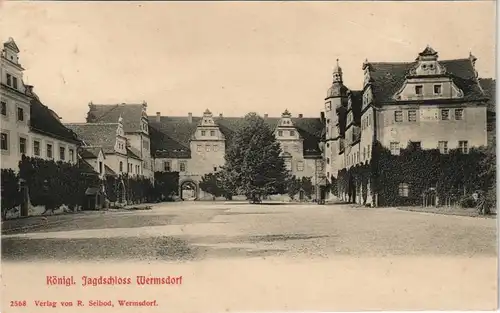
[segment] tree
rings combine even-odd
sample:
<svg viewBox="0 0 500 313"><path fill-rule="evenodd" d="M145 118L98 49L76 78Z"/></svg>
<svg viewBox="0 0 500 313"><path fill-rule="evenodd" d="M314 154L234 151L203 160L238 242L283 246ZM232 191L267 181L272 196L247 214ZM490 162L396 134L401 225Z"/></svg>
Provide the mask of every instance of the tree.
<svg viewBox="0 0 500 313"><path fill-rule="evenodd" d="M222 176L222 172L218 172L214 173L209 173L203 176L201 181L199 184L200 189L214 196L213 198L223 196L227 199L231 197L229 193L225 191Z"/></svg>
<svg viewBox="0 0 500 313"><path fill-rule="evenodd" d="M286 189L286 184L289 177L289 173L286 168L283 159L280 155L281 149L272 131L262 118L255 113L249 113L245 117L243 126L235 134L232 142L225 156L226 164L223 168L225 185L230 188L233 194L237 191L244 194L254 203L260 202L262 198L268 195L281 193L285 193Z"/></svg>
<svg viewBox="0 0 500 313"><path fill-rule="evenodd" d="M490 213L490 208L496 208L496 143L496 135L493 131L490 135L491 137L488 145L484 150L485 155L481 162L482 171L480 175L486 182L485 184L487 189L485 193L485 212L486 214Z"/></svg>
<svg viewBox="0 0 500 313"><path fill-rule="evenodd" d="M292 201L293 201L296 194L300 191L301 185L301 179L297 178L295 175L291 177L290 178L287 183L287 192Z"/></svg>
<svg viewBox="0 0 500 313"><path fill-rule="evenodd" d="M158 171L154 173L155 184L154 188L157 200L170 200L173 196L178 194L179 186L179 172L162 172Z"/></svg>
<svg viewBox="0 0 500 313"><path fill-rule="evenodd" d="M301 188L304 192L305 196L310 199L311 199L314 192L314 186L312 182L312 178L310 177L302 177L301 182Z"/></svg>
<svg viewBox="0 0 500 313"><path fill-rule="evenodd" d="M8 212L12 210L21 204L21 195L18 188L18 178L16 174L13 170L9 169L1 169L1 201L2 219L5 220Z"/></svg>

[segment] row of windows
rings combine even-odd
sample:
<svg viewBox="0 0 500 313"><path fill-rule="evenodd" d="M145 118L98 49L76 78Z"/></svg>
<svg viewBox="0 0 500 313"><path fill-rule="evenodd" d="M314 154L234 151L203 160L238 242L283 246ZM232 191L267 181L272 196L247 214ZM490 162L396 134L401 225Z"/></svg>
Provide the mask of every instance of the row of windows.
<svg viewBox="0 0 500 313"><path fill-rule="evenodd" d="M437 84L433 85L433 94L436 95L441 95L442 93L442 85L440 84ZM423 95L423 90L424 86L422 85L416 85L415 88L415 94L418 95Z"/></svg>
<svg viewBox="0 0 500 313"><path fill-rule="evenodd" d="M127 172L129 173L133 173L133 169L135 169L135 173L137 174L141 174L141 166L139 165L135 165L131 163L128 163L127 166ZM119 164L119 171L122 172L123 172L123 165L124 165L122 161L120 161ZM100 163L102 163L101 161ZM100 173L102 173L101 171ZM101 168L101 165L100 166Z"/></svg>
<svg viewBox="0 0 500 313"><path fill-rule="evenodd" d="M297 144L291 146L284 144L282 144L283 153L284 152L290 152L291 148L296 152L300 152L300 146Z"/></svg>
<svg viewBox="0 0 500 313"><path fill-rule="evenodd" d="M1 138L0 145L2 151L9 151L10 149L9 135L6 133L1 133ZM19 137L19 154L26 154L28 149L28 144L27 139L23 137ZM40 157L42 153L41 150L41 142L37 140L33 140L33 155L36 157ZM49 160L54 158L53 144L46 143L46 156ZM66 147L59 147L59 160L64 161L66 160ZM75 155L73 149L68 149L69 153L69 161L74 162Z"/></svg>
<svg viewBox="0 0 500 313"><path fill-rule="evenodd" d="M7 87L8 86L17 90L18 88L18 78L8 73L6 75L7 82L6 80Z"/></svg>
<svg viewBox="0 0 500 313"><path fill-rule="evenodd" d="M412 122L416 122L417 120L417 110L407 110L407 121ZM440 112L440 119L443 120L450 120L452 117L450 113L450 109L441 109ZM464 114L464 109L459 108L461 109L454 109L453 112L454 112L453 116L455 120L463 120ZM402 110L398 110L394 112L394 118L395 122L403 122L404 118Z"/></svg>
<svg viewBox="0 0 500 313"><path fill-rule="evenodd" d="M171 161L164 161L164 171L169 172L173 171L172 170L172 165ZM187 168L187 162L179 162L179 172L186 172ZM216 169L218 168L214 168L214 171L218 170Z"/></svg>
<svg viewBox="0 0 500 313"><path fill-rule="evenodd" d="M0 112L2 116L7 117L8 117L8 112L7 103L3 101L2 100L1 105ZM20 121L24 121L25 119L25 113L23 108L19 107L17 109L17 120Z"/></svg>
<svg viewBox="0 0 500 313"><path fill-rule="evenodd" d="M400 143L398 142L391 142L390 144L390 148L391 154L395 155L399 155L401 150ZM448 145L448 141L438 141L438 148L441 154L447 154L449 151ZM469 150L468 143L468 141L458 141L458 147L459 151L466 154ZM421 148L421 143L419 142L412 142L412 145L416 148Z"/></svg>
<svg viewBox="0 0 500 313"><path fill-rule="evenodd" d="M220 151L219 150L219 146L216 144L212 145L212 148L214 152ZM200 144L198 145L197 146L197 152L201 152L203 150L203 146ZM205 146L205 151L209 152L210 150L211 152L211 145L207 144Z"/></svg>
<svg viewBox="0 0 500 313"><path fill-rule="evenodd" d="M304 171L304 161L299 160L299 161L296 162L296 170L299 171ZM285 165L288 170L290 171L294 170L292 168L292 160L290 159L285 159Z"/></svg>
<svg viewBox="0 0 500 313"><path fill-rule="evenodd" d="M349 166L351 166L367 160L370 159L371 155L371 145L366 145L368 146L363 147L362 154L358 151L347 156L347 159L345 160L345 164L342 164L342 167ZM329 161L328 158L327 161Z"/></svg>
<svg viewBox="0 0 500 313"><path fill-rule="evenodd" d="M278 132L278 136L281 137L285 136L284 135L287 131L279 130ZM289 132L289 136L293 136L291 137L295 136L295 132L294 130L290 130L290 131L287 132Z"/></svg>
<svg viewBox="0 0 500 313"><path fill-rule="evenodd" d="M209 132L210 136L215 136L216 134L215 130L210 130ZM201 132L201 136L206 136L207 131L203 130Z"/></svg>

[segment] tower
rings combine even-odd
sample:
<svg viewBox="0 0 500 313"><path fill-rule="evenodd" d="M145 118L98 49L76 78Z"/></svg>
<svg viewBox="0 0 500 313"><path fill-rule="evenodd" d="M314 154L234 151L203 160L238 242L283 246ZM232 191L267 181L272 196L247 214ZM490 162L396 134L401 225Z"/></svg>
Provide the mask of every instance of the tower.
<svg viewBox="0 0 500 313"><path fill-rule="evenodd" d="M333 71L333 79L331 87L327 90L327 96L325 99L325 109L326 129L324 155L325 161L325 173L328 180L330 181L332 176L336 177L340 166L339 153L344 150L343 145L345 122L345 115L347 110L348 100L348 88L344 86L342 69L339 64L339 60L338 59Z"/></svg>

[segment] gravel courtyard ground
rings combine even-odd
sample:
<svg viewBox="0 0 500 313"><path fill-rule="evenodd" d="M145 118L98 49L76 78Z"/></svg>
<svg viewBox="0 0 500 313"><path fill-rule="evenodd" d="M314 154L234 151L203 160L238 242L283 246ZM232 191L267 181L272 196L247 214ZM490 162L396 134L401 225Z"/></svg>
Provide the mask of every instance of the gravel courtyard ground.
<svg viewBox="0 0 500 313"><path fill-rule="evenodd" d="M242 203L222 202L210 203L194 202L160 204L147 211L117 212L100 212L49 217L38 226L23 230L13 224L4 226L2 237L2 260L15 272L23 263L22 276L41 275L35 264L50 264L56 262L99 262L101 269L112 264L116 272L125 261L161 267L163 262L176 271L192 274L198 288L207 287L202 295L187 287L183 288L207 301L220 298L223 306L207 304L201 308L188 303L185 293L166 296L186 311L198 312L198 309L279 310L442 309L494 309L496 305L497 246L496 219L440 215L381 208L354 208L348 205L251 205ZM216 277L218 289L234 295L230 298L224 297L222 291L213 291L206 283ZM252 297L247 291L257 292L258 288L265 288L258 300L247 303ZM265 272L267 284L255 281L255 276L263 277ZM294 277L302 280L298 286L290 280ZM285 293L296 294L291 298L286 298ZM198 272L203 264L205 271ZM301 292L299 286L308 290Z"/></svg>

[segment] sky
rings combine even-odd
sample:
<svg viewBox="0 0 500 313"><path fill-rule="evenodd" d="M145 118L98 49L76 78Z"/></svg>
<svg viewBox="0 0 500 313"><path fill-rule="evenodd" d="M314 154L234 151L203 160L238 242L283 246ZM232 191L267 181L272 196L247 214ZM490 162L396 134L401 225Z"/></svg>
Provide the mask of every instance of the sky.
<svg viewBox="0 0 500 313"><path fill-rule="evenodd" d="M401 2L98 2L0 1L0 39L5 41L12 36L20 48L20 61L25 69L24 82L31 85L44 103L60 115L64 122L84 122L89 103L148 103L148 115L158 112L166 116L200 115L208 107L215 115L242 116L251 111L278 117L286 108L296 117L299 113L316 118L323 109L326 92L332 82L332 71L338 58L344 73L344 82L350 89L361 89L363 81L362 63L366 60L374 62L411 61L428 45L438 51L440 59L465 58L472 52L478 59L476 67L481 77L495 77L495 1Z"/></svg>

